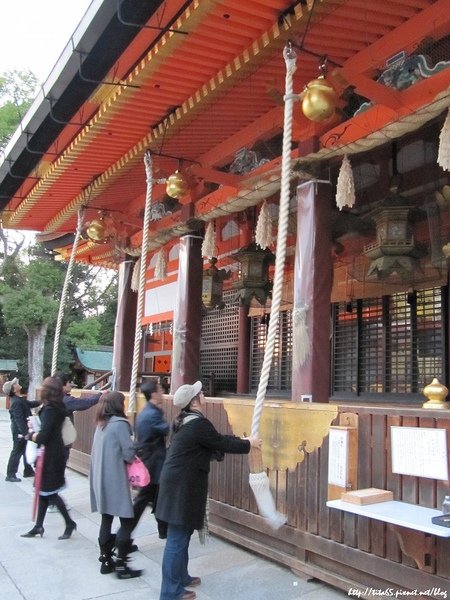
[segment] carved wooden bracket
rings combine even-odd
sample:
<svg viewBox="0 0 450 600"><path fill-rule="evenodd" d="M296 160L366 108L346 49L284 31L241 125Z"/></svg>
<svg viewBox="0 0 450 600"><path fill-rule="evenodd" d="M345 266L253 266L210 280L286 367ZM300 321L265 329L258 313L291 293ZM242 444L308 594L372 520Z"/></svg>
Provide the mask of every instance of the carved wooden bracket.
<svg viewBox="0 0 450 600"><path fill-rule="evenodd" d="M435 573L436 551L436 542L435 537L431 534L413 530L400 526L388 524L388 526L396 535L403 553L411 557L416 563L420 570L431 573Z"/></svg>

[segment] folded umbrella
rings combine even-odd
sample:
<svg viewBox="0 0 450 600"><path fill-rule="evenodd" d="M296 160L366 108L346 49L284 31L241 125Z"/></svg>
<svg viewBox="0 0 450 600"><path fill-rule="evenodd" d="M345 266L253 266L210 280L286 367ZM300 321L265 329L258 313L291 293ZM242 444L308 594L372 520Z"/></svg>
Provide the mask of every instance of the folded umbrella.
<svg viewBox="0 0 450 600"><path fill-rule="evenodd" d="M45 446L39 446L37 453L37 457L35 467L34 491L34 495L32 511L32 520L35 521L36 517L39 498L41 488L43 468L44 461L45 455Z"/></svg>

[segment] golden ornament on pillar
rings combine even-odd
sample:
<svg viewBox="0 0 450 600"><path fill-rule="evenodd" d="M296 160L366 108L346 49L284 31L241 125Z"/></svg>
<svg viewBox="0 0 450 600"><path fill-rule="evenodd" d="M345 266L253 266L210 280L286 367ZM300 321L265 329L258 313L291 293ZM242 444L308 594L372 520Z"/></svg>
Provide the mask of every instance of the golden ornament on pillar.
<svg viewBox="0 0 450 600"><path fill-rule="evenodd" d="M104 240L105 236L105 229L106 231L105 225L102 219L94 219L88 224L86 231L87 236L94 242L100 242Z"/></svg>
<svg viewBox="0 0 450 600"><path fill-rule="evenodd" d="M335 114L336 98L336 92L323 75L322 75L308 83L303 94L302 109L305 117L314 122L322 122L331 118Z"/></svg>
<svg viewBox="0 0 450 600"><path fill-rule="evenodd" d="M446 409L449 407L449 403L445 399L448 394L448 388L439 382L438 378L434 378L431 383L424 387L423 391L423 395L428 398L427 402L423 403L422 408L442 409Z"/></svg>
<svg viewBox="0 0 450 600"><path fill-rule="evenodd" d="M442 252L445 258L448 259L450 258L450 243L446 243L442 248Z"/></svg>
<svg viewBox="0 0 450 600"><path fill-rule="evenodd" d="M167 178L166 187L166 192L170 197L178 199L182 198L187 192L189 188L188 183L185 177L182 173L177 170L171 175Z"/></svg>

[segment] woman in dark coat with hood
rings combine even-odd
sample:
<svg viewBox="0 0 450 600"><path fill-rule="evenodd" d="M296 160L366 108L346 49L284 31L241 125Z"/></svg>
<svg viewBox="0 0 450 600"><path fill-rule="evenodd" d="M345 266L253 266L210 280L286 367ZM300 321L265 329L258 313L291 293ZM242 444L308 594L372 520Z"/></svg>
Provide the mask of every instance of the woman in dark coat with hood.
<svg viewBox="0 0 450 600"><path fill-rule="evenodd" d="M45 450L39 499L37 519L35 525L29 532L25 533L20 537L34 537L38 535L43 536L44 532L43 524L49 504L55 505L65 520L65 532L57 539L69 539L76 528L76 523L71 519L63 499L58 495L65 487L65 479L64 475L65 467L64 443L62 437L62 426L65 418L68 414L63 401L63 389L60 379L53 377L47 377L43 383L40 394L40 398L43 404L39 414L41 424L39 432L35 432L31 429L26 437L40 446L44 446Z"/></svg>
<svg viewBox="0 0 450 600"><path fill-rule="evenodd" d="M198 585L202 582L199 577L193 577L188 574L188 552L191 535L195 529L201 530L204 524L207 499L210 462L219 453L248 454L251 447L261 447L261 439L254 437L241 439L233 436L221 435L201 411L203 402L202 383L198 380L194 385L182 385L174 394L173 403L182 410L174 423L174 434L160 478L160 487L155 517L168 523L167 541L163 558L160 600L193 600L197 595L192 591L188 591L184 588Z"/></svg>

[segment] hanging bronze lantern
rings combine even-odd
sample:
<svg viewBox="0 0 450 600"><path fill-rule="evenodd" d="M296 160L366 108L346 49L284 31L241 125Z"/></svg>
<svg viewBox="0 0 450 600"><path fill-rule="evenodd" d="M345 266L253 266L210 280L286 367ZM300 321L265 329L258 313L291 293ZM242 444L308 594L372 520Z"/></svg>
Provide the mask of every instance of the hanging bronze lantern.
<svg viewBox="0 0 450 600"><path fill-rule="evenodd" d="M89 238L91 240L95 242L103 242L105 238L106 228L102 218L98 219L93 219L88 225L86 229L86 234Z"/></svg>
<svg viewBox="0 0 450 600"><path fill-rule="evenodd" d="M322 122L328 120L334 115L336 106L336 92L323 75L307 83L306 89L303 95L302 108L305 117L314 122Z"/></svg>
<svg viewBox="0 0 450 600"><path fill-rule="evenodd" d="M396 274L403 281L412 281L423 270L419 260L427 253L425 247L417 242L414 233L414 222L420 218L420 210L416 209L412 202L398 194L392 193L372 211L367 216L373 218L376 228L376 241L364 246L364 254L371 260L366 277L384 281Z"/></svg>
<svg viewBox="0 0 450 600"><path fill-rule="evenodd" d="M203 272L202 295L202 301L203 307L207 310L211 310L215 308L223 309L226 305L223 301L223 282L231 276L230 272L223 269L219 269L215 266L217 262L217 258L213 257L209 259L210 267Z"/></svg>
<svg viewBox="0 0 450 600"><path fill-rule="evenodd" d="M168 177L166 183L166 192L170 197L178 199L182 198L186 194L189 189L189 186L187 180L183 174L177 170L177 171Z"/></svg>
<svg viewBox="0 0 450 600"><path fill-rule="evenodd" d="M275 262L275 255L268 249L262 249L253 242L250 245L241 249L233 256L241 265L240 279L233 284L233 288L239 290L238 296L242 304L248 305L254 297L263 307L271 294L272 284L269 278L269 266Z"/></svg>

